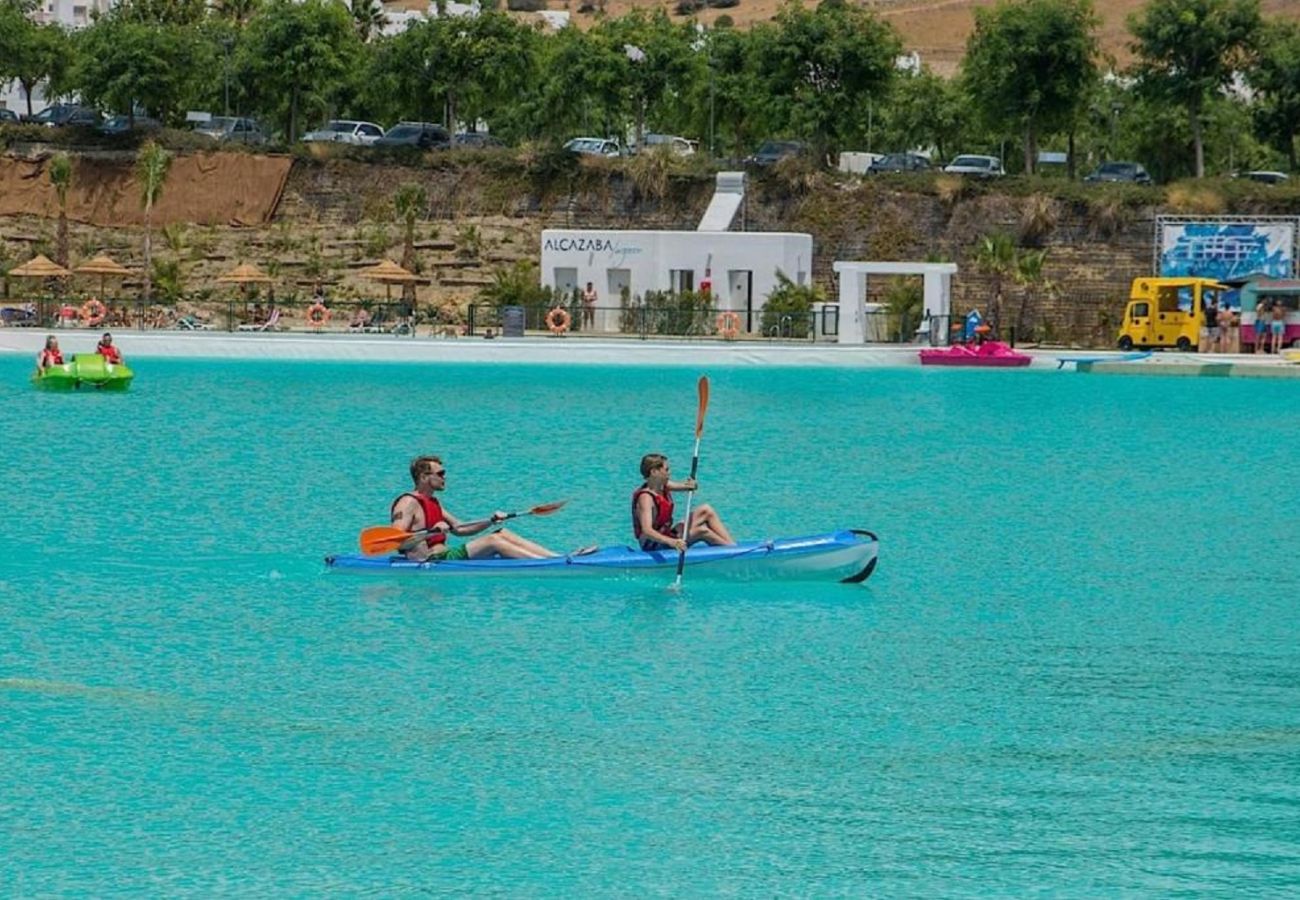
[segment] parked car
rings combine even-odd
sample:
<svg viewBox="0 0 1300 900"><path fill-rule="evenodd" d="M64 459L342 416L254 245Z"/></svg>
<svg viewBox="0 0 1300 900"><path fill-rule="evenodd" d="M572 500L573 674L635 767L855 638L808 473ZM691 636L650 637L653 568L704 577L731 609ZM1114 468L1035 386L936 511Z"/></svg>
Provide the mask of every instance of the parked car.
<svg viewBox="0 0 1300 900"><path fill-rule="evenodd" d="M486 132L461 132L454 135L453 144L457 147L472 149L499 148L506 146L501 140Z"/></svg>
<svg viewBox="0 0 1300 900"><path fill-rule="evenodd" d="M218 141L225 141L255 145L261 145L267 143L269 139L266 133L256 120L244 117L213 116L208 121L195 126L194 133Z"/></svg>
<svg viewBox="0 0 1300 900"><path fill-rule="evenodd" d="M1084 178L1084 182L1089 183L1115 182L1124 183L1151 184L1152 179L1142 165L1134 162L1118 161L1102 162L1098 168Z"/></svg>
<svg viewBox="0 0 1300 900"><path fill-rule="evenodd" d="M104 121L97 129L102 133L108 135L117 135L129 133L133 130L139 132L155 132L161 130L162 124L159 120L146 116L135 116L133 120L125 115L115 115Z"/></svg>
<svg viewBox="0 0 1300 900"><path fill-rule="evenodd" d="M980 155L963 154L954 158L942 171L948 173L970 175L983 178L988 178L1004 176L1005 172L1001 160L996 157Z"/></svg>
<svg viewBox="0 0 1300 900"><path fill-rule="evenodd" d="M653 133L648 133L643 135L641 143L634 148L633 152L665 149L677 156L691 156L696 152L697 142L679 136Z"/></svg>
<svg viewBox="0 0 1300 900"><path fill-rule="evenodd" d="M868 174L897 173L927 171L931 169L930 161L925 157L917 153L905 152L903 153L890 153L872 163L867 169Z"/></svg>
<svg viewBox="0 0 1300 900"><path fill-rule="evenodd" d="M1266 184L1279 184L1284 183L1289 180L1289 176L1285 173L1278 171L1274 171L1256 170L1236 173L1233 177L1245 179Z"/></svg>
<svg viewBox="0 0 1300 900"><path fill-rule="evenodd" d="M803 142L790 140L765 140L756 151L744 160L745 165L764 167L772 165L785 158L799 156L806 153L807 147Z"/></svg>
<svg viewBox="0 0 1300 900"><path fill-rule="evenodd" d="M89 107L71 104L56 104L48 107L31 117L30 122L48 127L96 127L100 124L101 118L99 111Z"/></svg>
<svg viewBox="0 0 1300 900"><path fill-rule="evenodd" d="M0 125L7 124L15 124L20 121L20 117L15 111L5 108L0 108Z"/></svg>
<svg viewBox="0 0 1300 900"><path fill-rule="evenodd" d="M563 149L576 154L606 157L617 157L622 155L622 149L618 141L613 139L586 137L577 137L564 144Z"/></svg>
<svg viewBox="0 0 1300 900"><path fill-rule="evenodd" d="M332 142L359 145L372 145L385 135L384 129L378 125L370 122L351 120L331 120L322 128L307 132L300 139L305 142Z"/></svg>
<svg viewBox="0 0 1300 900"><path fill-rule="evenodd" d="M379 148L404 147L415 147L421 149L443 149L449 146L451 142L447 129L439 124L423 122L400 122L381 137L374 141L372 146Z"/></svg>

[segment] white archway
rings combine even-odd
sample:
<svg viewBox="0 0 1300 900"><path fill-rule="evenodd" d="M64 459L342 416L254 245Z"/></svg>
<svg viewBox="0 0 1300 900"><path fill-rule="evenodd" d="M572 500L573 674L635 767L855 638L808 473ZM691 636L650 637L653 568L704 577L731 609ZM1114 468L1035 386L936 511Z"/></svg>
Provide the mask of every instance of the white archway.
<svg viewBox="0 0 1300 900"><path fill-rule="evenodd" d="M838 342L846 344L866 344L866 312L867 280L869 275L921 275L923 279L923 309L931 316L947 318L951 313L951 282L958 269L956 263L904 262L871 262L835 261L832 268L839 278L839 321Z"/></svg>

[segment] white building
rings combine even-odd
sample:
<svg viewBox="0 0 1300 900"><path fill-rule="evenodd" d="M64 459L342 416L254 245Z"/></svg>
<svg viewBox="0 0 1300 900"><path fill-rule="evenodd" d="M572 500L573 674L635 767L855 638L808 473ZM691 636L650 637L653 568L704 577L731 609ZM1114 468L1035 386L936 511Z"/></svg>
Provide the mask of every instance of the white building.
<svg viewBox="0 0 1300 900"><path fill-rule="evenodd" d="M716 309L739 313L741 330L757 330L757 315L777 283L778 270L796 284L807 284L811 273L813 245L810 234L682 231L634 231L549 229L542 232L541 275L543 285L571 294L591 283L598 294L595 331L617 331L622 300L636 301L651 291L710 291L716 296Z"/></svg>

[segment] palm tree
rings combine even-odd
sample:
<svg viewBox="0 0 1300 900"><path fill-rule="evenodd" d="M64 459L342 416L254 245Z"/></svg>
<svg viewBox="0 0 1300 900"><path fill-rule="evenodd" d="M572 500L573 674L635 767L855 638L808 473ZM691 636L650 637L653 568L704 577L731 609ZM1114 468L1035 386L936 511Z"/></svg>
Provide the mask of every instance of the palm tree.
<svg viewBox="0 0 1300 900"><path fill-rule="evenodd" d="M377 0L351 0L351 12L357 32L362 42L367 42L384 28L388 22L381 3Z"/></svg>
<svg viewBox="0 0 1300 900"><path fill-rule="evenodd" d="M166 176L172 160L172 155L155 142L151 140L142 145L137 153L136 166L136 177L140 185L145 222L143 302L146 306L150 302L151 282L151 248L152 210L161 193Z"/></svg>
<svg viewBox="0 0 1300 900"><path fill-rule="evenodd" d="M60 152L51 159L48 171L50 180L56 191L59 204L59 215L57 229L57 242L56 261L66 269L69 263L68 251L67 198L72 179L72 162L66 153Z"/></svg>
<svg viewBox="0 0 1300 900"><path fill-rule="evenodd" d="M427 193L420 184L408 183L399 187L394 197L395 209L404 226L403 254L401 264L407 271L414 272L414 235L416 221L427 205ZM415 301L415 288L413 284L406 284L403 288L403 299L410 304Z"/></svg>
<svg viewBox="0 0 1300 900"><path fill-rule="evenodd" d="M998 334L1002 323L1000 318L1003 296L1003 280L1015 271L1017 252L1012 238L1003 231L982 237L975 253L975 264L981 273L991 276L994 294L989 314L994 336Z"/></svg>
<svg viewBox="0 0 1300 900"><path fill-rule="evenodd" d="M1044 272L1044 264L1048 253L1047 249L1025 251L1020 253L1015 263L1014 279L1022 288L1021 299L1017 316L1017 329L1019 333L1026 333L1025 320L1026 310L1032 287L1039 286L1051 291L1053 287L1052 283L1046 279Z"/></svg>

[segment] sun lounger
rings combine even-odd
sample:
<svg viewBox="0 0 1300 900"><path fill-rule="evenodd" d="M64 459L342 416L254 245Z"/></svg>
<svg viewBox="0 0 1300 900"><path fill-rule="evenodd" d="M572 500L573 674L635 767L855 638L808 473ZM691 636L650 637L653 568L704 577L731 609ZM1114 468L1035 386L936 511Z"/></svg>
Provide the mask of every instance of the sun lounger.
<svg viewBox="0 0 1300 900"><path fill-rule="evenodd" d="M250 331L259 332L275 330L281 314L279 309L273 309L267 319L261 323L245 323L238 326L238 331Z"/></svg>

